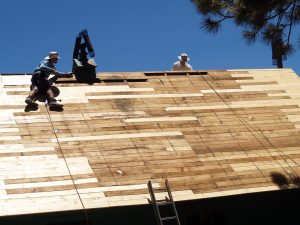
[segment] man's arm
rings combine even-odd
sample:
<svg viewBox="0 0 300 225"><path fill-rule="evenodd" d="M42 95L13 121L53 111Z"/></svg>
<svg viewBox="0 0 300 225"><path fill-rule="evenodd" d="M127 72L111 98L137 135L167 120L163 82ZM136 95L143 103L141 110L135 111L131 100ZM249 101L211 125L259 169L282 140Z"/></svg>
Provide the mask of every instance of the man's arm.
<svg viewBox="0 0 300 225"><path fill-rule="evenodd" d="M39 68L40 70L44 72L48 72L52 73L56 71L55 68L51 67L48 60L44 60L40 63Z"/></svg>
<svg viewBox="0 0 300 225"><path fill-rule="evenodd" d="M177 62L175 62L172 67L172 71L178 71L179 69L180 64Z"/></svg>
<svg viewBox="0 0 300 225"><path fill-rule="evenodd" d="M172 67L172 71L175 71L176 69L176 63L174 63Z"/></svg>
<svg viewBox="0 0 300 225"><path fill-rule="evenodd" d="M58 71L52 66L50 64L48 60L44 60L40 63L40 67L39 65L41 71L48 72L54 74L56 76L63 76L63 73Z"/></svg>
<svg viewBox="0 0 300 225"><path fill-rule="evenodd" d="M49 79L49 82L51 86L54 82L57 82L55 81L59 78L71 78L73 77L73 73L72 72L69 72L65 73L61 73L61 75L55 75Z"/></svg>

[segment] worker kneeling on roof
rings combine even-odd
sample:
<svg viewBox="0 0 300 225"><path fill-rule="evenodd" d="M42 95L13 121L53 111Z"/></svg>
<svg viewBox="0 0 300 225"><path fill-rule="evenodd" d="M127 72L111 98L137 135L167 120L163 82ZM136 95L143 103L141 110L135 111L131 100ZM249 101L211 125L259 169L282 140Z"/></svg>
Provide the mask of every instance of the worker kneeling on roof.
<svg viewBox="0 0 300 225"><path fill-rule="evenodd" d="M72 73L63 73L56 70L54 64L56 64L60 58L57 52L50 52L49 55L42 60L37 68L35 69L31 79L32 86L31 87L31 92L30 92L28 97L26 97L25 102L29 105L34 106L38 106L38 105L34 100L38 93L39 92L46 93L46 97L49 107L62 106L62 105L58 103L54 97L54 93L51 89L51 83L49 79L50 74L54 74L56 78L61 77L68 77L66 78L72 77Z"/></svg>

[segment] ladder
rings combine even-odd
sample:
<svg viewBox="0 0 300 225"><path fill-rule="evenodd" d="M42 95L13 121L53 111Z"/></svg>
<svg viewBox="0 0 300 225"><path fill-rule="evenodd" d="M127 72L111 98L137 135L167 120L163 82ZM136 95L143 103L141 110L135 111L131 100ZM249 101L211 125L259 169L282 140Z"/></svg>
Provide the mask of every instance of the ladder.
<svg viewBox="0 0 300 225"><path fill-rule="evenodd" d="M165 187L161 188L153 188L151 180L149 181L148 182L148 188L150 195L151 199L148 199L149 201L153 206L154 211L157 222L158 225L174 225L172 224L180 225L180 223L178 215L172 195L169 183L167 179L165 179ZM155 194L160 193L164 193L162 192L166 193L166 194L163 199L156 199Z"/></svg>

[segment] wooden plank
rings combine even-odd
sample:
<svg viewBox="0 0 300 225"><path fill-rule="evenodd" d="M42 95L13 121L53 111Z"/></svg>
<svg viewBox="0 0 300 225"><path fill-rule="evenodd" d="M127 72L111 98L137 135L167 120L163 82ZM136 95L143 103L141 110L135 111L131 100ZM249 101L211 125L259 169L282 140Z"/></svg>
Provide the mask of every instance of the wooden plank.
<svg viewBox="0 0 300 225"><path fill-rule="evenodd" d="M89 136L77 137L61 138L55 139L51 139L52 142L57 142L57 141L61 142L78 141L82 140L83 141L103 140L112 139L123 139L136 138L151 137L170 136L179 136L183 134L180 132L155 132L151 133L149 132L147 133L142 133L122 134L105 135L99 136Z"/></svg>
<svg viewBox="0 0 300 225"><path fill-rule="evenodd" d="M127 123L131 123L148 122L159 122L174 121L188 121L199 120L195 117L152 117L150 118L145 118L129 119L126 118L123 120Z"/></svg>

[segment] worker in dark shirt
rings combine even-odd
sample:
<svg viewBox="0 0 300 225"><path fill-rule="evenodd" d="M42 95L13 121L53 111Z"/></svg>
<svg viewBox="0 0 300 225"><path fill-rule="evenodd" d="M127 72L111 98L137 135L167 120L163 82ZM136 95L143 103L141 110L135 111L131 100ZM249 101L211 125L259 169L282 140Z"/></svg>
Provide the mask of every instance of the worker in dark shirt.
<svg viewBox="0 0 300 225"><path fill-rule="evenodd" d="M59 57L57 52L50 52L48 56L42 61L40 62L39 66L35 69L31 79L32 87L31 86L31 91L28 96L27 98L26 96L25 102L29 105L34 106L38 106L38 105L34 100L38 92L46 94L46 98L49 106L52 107L59 106L57 107L62 106L62 105L58 103L54 97L53 91L51 89L51 82L49 79L50 74L56 75L54 76L57 77L72 77L72 74L70 73L65 74L60 72L55 69L55 65L60 57Z"/></svg>

